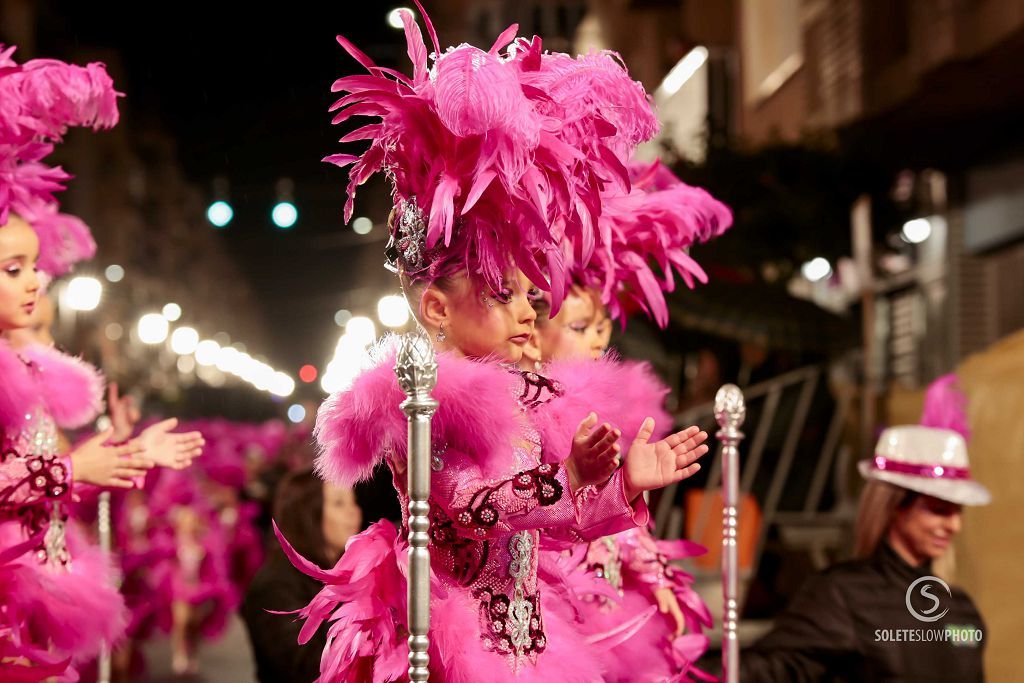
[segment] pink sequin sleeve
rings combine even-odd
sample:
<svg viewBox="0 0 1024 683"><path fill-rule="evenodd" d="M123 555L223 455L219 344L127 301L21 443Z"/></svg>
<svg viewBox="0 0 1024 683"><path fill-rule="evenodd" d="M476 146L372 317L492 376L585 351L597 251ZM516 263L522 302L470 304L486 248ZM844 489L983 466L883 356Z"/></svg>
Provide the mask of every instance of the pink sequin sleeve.
<svg viewBox="0 0 1024 683"><path fill-rule="evenodd" d="M635 518L646 519L646 506L636 512L628 504L622 492L621 480L614 478L601 487L589 487L572 496L564 468L555 463L543 464L503 480L482 480L475 467L459 467L452 463L432 477L432 499L443 508L458 530L465 536L480 539L504 535L510 532L531 529L547 529L558 535L569 535L582 540L600 537L611 529L618 531L635 525Z"/></svg>
<svg viewBox="0 0 1024 683"><path fill-rule="evenodd" d="M616 471L608 481L602 485L585 487L576 493L577 522L571 529L577 537L572 540L593 541L605 536L646 526L649 520L649 511L642 495L632 505L625 497L622 469Z"/></svg>

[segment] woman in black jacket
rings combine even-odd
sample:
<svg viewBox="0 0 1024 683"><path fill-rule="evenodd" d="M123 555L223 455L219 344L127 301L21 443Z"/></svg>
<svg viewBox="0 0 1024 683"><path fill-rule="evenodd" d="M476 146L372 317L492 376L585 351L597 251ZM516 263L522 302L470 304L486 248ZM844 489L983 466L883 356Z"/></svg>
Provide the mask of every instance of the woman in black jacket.
<svg viewBox="0 0 1024 683"><path fill-rule="evenodd" d="M869 479L859 504L856 559L836 566L810 579L767 635L740 655L742 683L776 682L845 681L863 683L887 681L968 683L983 680L984 621L966 592L940 579L951 577L952 539L960 530L962 505L988 504L989 491L969 477L965 442L958 432L915 426L891 428L883 433L873 460L860 463L861 473Z"/></svg>
<svg viewBox="0 0 1024 683"><path fill-rule="evenodd" d="M274 538L271 542L266 560L248 588L240 613L246 624L256 661L257 677L262 683L289 681L307 683L316 680L320 673L320 658L326 642L328 623L324 623L308 643L299 646L298 639L301 623L285 615L275 614L268 611L290 611L304 607L324 587L322 583L306 576L292 566ZM283 534L300 554L326 569L332 567L341 556L348 538L380 518L396 519L400 514L397 499L390 484L378 485L374 482L359 486L356 490L339 488L320 479L308 468L286 476L279 485L275 496L274 519Z"/></svg>

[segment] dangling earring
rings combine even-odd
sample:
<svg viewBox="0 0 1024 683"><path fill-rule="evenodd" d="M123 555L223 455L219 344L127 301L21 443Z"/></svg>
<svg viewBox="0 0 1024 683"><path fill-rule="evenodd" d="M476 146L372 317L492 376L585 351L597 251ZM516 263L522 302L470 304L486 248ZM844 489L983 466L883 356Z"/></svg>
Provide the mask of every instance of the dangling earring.
<svg viewBox="0 0 1024 683"><path fill-rule="evenodd" d="M444 343L446 340L446 335L443 328L443 323L441 323L439 327L440 327L439 331L436 336L436 341L439 343Z"/></svg>

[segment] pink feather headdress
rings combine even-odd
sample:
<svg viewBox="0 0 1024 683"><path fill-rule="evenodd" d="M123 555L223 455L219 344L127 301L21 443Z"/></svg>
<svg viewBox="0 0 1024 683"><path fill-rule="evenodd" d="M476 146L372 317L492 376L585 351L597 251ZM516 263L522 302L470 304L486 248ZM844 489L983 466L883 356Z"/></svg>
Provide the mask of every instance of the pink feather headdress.
<svg viewBox="0 0 1024 683"><path fill-rule="evenodd" d="M732 225L732 214L729 208L702 189L684 184L660 160L651 164L629 163L632 189L626 193L610 190L603 198L603 213L601 217L601 241L589 262L573 266L572 273L574 283L598 290L612 317L624 320L626 308L633 306L641 308L663 328L668 322L668 311L663 292L674 291L676 272L688 287L708 281L705 272L687 252L692 245L717 237Z"/></svg>
<svg viewBox="0 0 1024 683"><path fill-rule="evenodd" d="M613 185L628 193L630 181L624 165L638 142L650 138L658 128L647 96L612 53L603 52L577 57L542 52L540 38L516 39L516 24L504 31L488 51L464 44L442 53L433 26L417 1L433 45L432 61L412 13L401 12L413 73L411 77L377 65L341 35L337 40L369 73L340 78L332 89L345 94L333 106L335 125L360 115L377 119L341 137L343 143L367 139L371 146L361 154L332 154L325 161L350 169L344 218L350 219L357 187L381 170L391 181L396 209L388 251L389 265L415 279L428 281L463 269L496 290L507 267L516 265L537 285L551 292L553 308L558 308L569 280L564 245L569 243L575 261L588 263L597 244L603 192Z"/></svg>
<svg viewBox="0 0 1024 683"><path fill-rule="evenodd" d="M32 60L20 65L13 61L12 54L16 48L0 46L0 226L5 225L11 212L16 213L33 227L39 237L40 247L39 269L52 276L63 275L74 263L93 257L96 246L88 228L80 219L60 213L54 193L65 189L64 184L71 176L58 167L51 167L44 162L70 126L88 126L94 129L111 127L118 122L117 93L103 65L95 62L83 67L47 59Z"/></svg>

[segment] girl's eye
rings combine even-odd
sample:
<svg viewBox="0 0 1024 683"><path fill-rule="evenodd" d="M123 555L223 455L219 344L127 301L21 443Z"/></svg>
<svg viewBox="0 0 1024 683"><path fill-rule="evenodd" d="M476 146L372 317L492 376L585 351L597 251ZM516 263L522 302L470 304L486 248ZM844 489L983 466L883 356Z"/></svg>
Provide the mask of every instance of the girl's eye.
<svg viewBox="0 0 1024 683"><path fill-rule="evenodd" d="M21 271L21 267L17 265L12 265L4 268L4 272L9 276L13 278L18 276Z"/></svg>
<svg viewBox="0 0 1024 683"><path fill-rule="evenodd" d="M504 287L499 290L493 294L494 297L499 303L506 304L510 303L512 301L513 293L511 289L506 287Z"/></svg>
<svg viewBox="0 0 1024 683"><path fill-rule="evenodd" d="M569 324L569 329L579 334L583 334L587 331L588 326L587 322L583 321L577 321Z"/></svg>
<svg viewBox="0 0 1024 683"><path fill-rule="evenodd" d="M527 293L528 300L532 303L536 303L543 300L543 294L539 288L534 287L529 289Z"/></svg>

